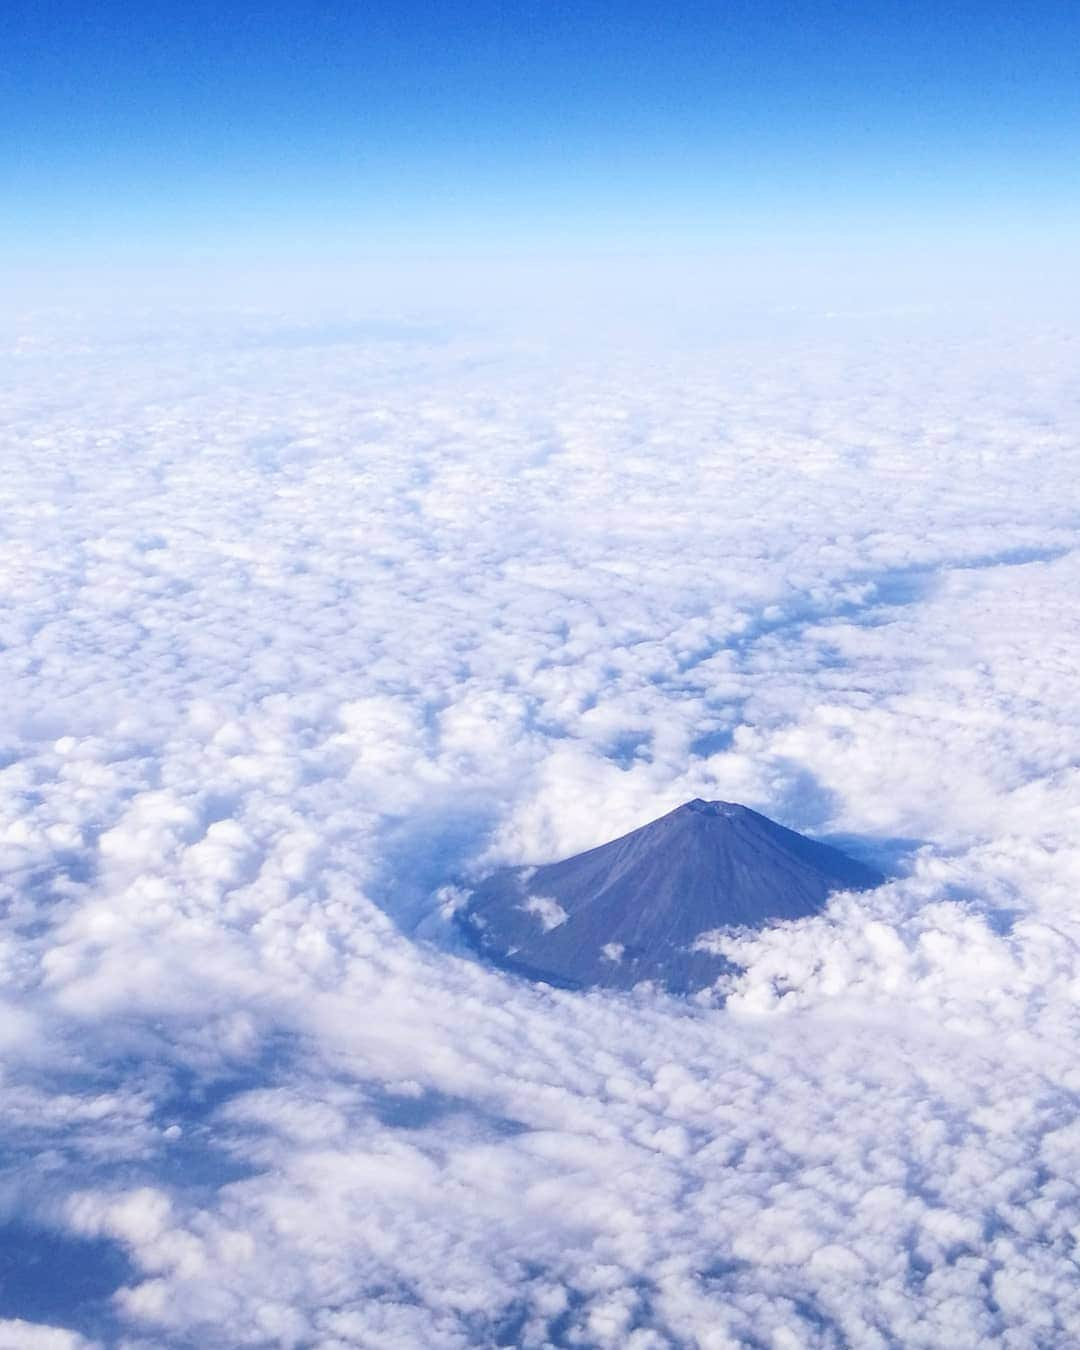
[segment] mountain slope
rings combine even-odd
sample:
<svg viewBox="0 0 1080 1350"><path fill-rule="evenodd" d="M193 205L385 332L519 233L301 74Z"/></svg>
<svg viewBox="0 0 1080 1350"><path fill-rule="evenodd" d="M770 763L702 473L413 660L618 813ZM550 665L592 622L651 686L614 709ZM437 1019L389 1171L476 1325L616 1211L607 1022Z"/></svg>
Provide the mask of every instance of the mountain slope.
<svg viewBox="0 0 1080 1350"><path fill-rule="evenodd" d="M679 994L709 985L726 967L722 958L692 949L700 935L718 928L760 925L819 913L832 891L869 889L884 880L878 873L831 847L810 840L745 807L732 803L695 800L616 840L570 858L535 868L503 868L477 885L457 918L473 947L499 965L550 983L576 987L595 985L624 988L650 979Z"/></svg>

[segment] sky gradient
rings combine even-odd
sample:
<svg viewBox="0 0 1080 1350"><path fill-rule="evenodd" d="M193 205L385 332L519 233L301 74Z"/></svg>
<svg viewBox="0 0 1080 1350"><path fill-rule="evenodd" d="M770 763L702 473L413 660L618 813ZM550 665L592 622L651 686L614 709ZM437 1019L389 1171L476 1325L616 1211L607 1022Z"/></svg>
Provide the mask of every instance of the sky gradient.
<svg viewBox="0 0 1080 1350"><path fill-rule="evenodd" d="M1064 5L808 4L497 4L191 5L61 3L7 7L0 23L0 117L9 131L0 148L0 169L14 205L0 228L8 265L30 271L248 265L343 265L367 259L642 256L779 257L794 248L838 259L851 251L875 256L1064 257L1079 215L1080 11Z"/></svg>

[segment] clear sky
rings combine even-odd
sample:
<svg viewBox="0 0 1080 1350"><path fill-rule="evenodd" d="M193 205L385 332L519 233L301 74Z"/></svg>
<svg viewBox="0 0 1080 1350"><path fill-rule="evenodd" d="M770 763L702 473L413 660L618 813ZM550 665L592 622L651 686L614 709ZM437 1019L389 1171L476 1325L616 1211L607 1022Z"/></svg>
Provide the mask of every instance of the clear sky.
<svg viewBox="0 0 1080 1350"><path fill-rule="evenodd" d="M394 256L464 257L615 253L735 255L749 247L832 251L902 248L1065 254L1080 214L1080 5L995 0L687 3L505 1L365 3L275 0L260 4L111 0L13 0L0 15L0 164L7 204L0 230L9 268L248 258L341 261Z"/></svg>

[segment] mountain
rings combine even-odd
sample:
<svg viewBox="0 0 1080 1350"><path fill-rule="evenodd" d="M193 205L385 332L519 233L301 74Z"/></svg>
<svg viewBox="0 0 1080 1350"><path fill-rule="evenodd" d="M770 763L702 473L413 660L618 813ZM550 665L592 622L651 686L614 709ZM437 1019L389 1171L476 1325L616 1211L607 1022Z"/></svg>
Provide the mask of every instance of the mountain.
<svg viewBox="0 0 1080 1350"><path fill-rule="evenodd" d="M882 883L882 875L833 848L807 838L746 807L732 803L697 799L618 839L561 861L534 867L504 867L477 884L456 919L473 949L503 968L556 985L574 988L593 986L629 988L642 981L654 981L676 994L705 988L730 967L722 957L692 949L698 936L722 927L753 927L817 914L835 890L866 890Z"/></svg>

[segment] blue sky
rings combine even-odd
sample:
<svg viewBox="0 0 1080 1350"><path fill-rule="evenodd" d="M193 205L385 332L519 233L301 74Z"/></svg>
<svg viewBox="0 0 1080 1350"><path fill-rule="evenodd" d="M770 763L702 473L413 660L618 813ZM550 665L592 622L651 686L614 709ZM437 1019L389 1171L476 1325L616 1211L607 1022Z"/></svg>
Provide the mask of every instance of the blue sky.
<svg viewBox="0 0 1080 1350"><path fill-rule="evenodd" d="M0 168L15 206L0 229L10 260L46 262L230 255L363 257L369 255L723 251L754 241L827 241L832 248L901 241L1024 250L1067 238L1079 203L1080 9L1062 4L792 3L396 4L96 4L8 5L0 22L0 117L9 131L0 147Z"/></svg>

